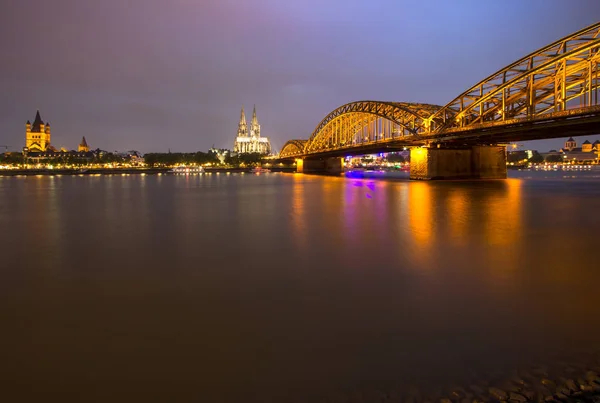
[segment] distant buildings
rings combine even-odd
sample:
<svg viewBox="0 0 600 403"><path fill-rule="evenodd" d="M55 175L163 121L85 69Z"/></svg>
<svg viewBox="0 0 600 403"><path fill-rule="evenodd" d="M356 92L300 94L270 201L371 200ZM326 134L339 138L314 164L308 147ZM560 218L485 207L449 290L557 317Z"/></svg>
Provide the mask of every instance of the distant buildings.
<svg viewBox="0 0 600 403"><path fill-rule="evenodd" d="M584 141L581 147L577 147L576 141L571 137L565 142L565 146L559 152L563 154L563 159L566 161L589 162L593 162L598 160L598 154L600 151L600 141L596 140L593 144L588 140Z"/></svg>
<svg viewBox="0 0 600 403"><path fill-rule="evenodd" d="M252 153L269 154L271 151L271 146L267 137L260 137L260 126L257 119L256 112L256 108L254 107L250 130L249 134L245 116L244 108L242 106L240 121L238 126L238 130L234 146L234 152L239 154Z"/></svg>

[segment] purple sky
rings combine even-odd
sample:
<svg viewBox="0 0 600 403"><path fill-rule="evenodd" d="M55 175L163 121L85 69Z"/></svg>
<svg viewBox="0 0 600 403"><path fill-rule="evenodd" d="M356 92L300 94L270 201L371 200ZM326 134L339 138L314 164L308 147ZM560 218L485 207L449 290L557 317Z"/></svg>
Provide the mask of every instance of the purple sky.
<svg viewBox="0 0 600 403"><path fill-rule="evenodd" d="M307 138L322 118L339 105L363 99L446 104L473 84L532 51L597 21L600 16L600 0L504 0L500 1L442 0L26 0L7 0L0 5L0 145L8 145L13 152L24 147L24 121L34 119L36 108L52 126L52 145L74 149L84 134L90 147L111 150L135 149L143 152L208 150L212 145L232 149L241 106L245 105L248 119L255 103L263 135L269 137L277 150L290 138ZM533 143L541 151L562 146L564 138Z"/></svg>

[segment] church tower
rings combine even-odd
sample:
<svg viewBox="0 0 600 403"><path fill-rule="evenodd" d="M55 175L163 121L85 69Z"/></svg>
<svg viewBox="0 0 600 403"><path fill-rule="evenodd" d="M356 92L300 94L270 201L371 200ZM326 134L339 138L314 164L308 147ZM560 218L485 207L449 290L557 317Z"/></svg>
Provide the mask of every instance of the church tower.
<svg viewBox="0 0 600 403"><path fill-rule="evenodd" d="M81 143L78 146L78 152L89 152L89 147L86 141L85 136L82 139Z"/></svg>
<svg viewBox="0 0 600 403"><path fill-rule="evenodd" d="M50 126L49 122L44 123L41 118L40 114L38 109L33 124L28 121L26 123L26 142L25 146L32 152L46 152L50 146L50 141L51 137Z"/></svg>
<svg viewBox="0 0 600 403"><path fill-rule="evenodd" d="M251 128L250 133L251 131L251 137L260 137L260 126L257 119L256 111L256 107L254 105L253 111L253 115L251 123Z"/></svg>
<svg viewBox="0 0 600 403"><path fill-rule="evenodd" d="M237 136L240 137L247 137L248 135L248 130L245 115L244 108L242 105L240 120L238 127L238 132Z"/></svg>

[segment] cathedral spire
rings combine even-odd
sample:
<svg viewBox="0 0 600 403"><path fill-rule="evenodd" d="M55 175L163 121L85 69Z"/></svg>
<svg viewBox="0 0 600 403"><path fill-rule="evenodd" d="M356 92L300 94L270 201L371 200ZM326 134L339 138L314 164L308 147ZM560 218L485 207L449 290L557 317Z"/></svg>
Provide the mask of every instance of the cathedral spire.
<svg viewBox="0 0 600 403"><path fill-rule="evenodd" d="M244 108L242 105L241 114L239 125L241 127L242 125L246 125L246 120L245 115Z"/></svg>
<svg viewBox="0 0 600 403"><path fill-rule="evenodd" d="M245 115L244 107L242 106L240 119L238 127L238 130L237 137L242 137L247 136L248 130Z"/></svg>
<svg viewBox="0 0 600 403"><path fill-rule="evenodd" d="M258 125L258 122L256 113L256 109L255 104L253 110L252 125Z"/></svg>
<svg viewBox="0 0 600 403"><path fill-rule="evenodd" d="M256 106L254 105L250 131L252 137L260 137L260 126L258 123L258 121L256 113Z"/></svg>

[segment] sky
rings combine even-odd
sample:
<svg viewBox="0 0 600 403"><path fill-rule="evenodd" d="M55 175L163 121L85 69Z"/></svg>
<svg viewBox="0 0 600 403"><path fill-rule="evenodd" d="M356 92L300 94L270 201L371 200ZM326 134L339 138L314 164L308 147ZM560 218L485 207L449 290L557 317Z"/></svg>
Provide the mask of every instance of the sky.
<svg viewBox="0 0 600 403"><path fill-rule="evenodd" d="M51 123L53 146L74 149L84 135L91 148L122 151L134 149L142 152L205 151L212 147L233 148L242 104L249 120L255 104L262 134L270 138L273 147L279 150L288 139L308 138L321 119L336 107L352 101L369 100L430 103L444 105L482 79L543 46L596 22L600 16L600 0L505 0L499 1L441 0L13 0L0 3L0 145L7 145L12 152L23 148L25 121L33 121L38 108L43 120ZM541 151L561 147L565 138L531 143Z"/></svg>

